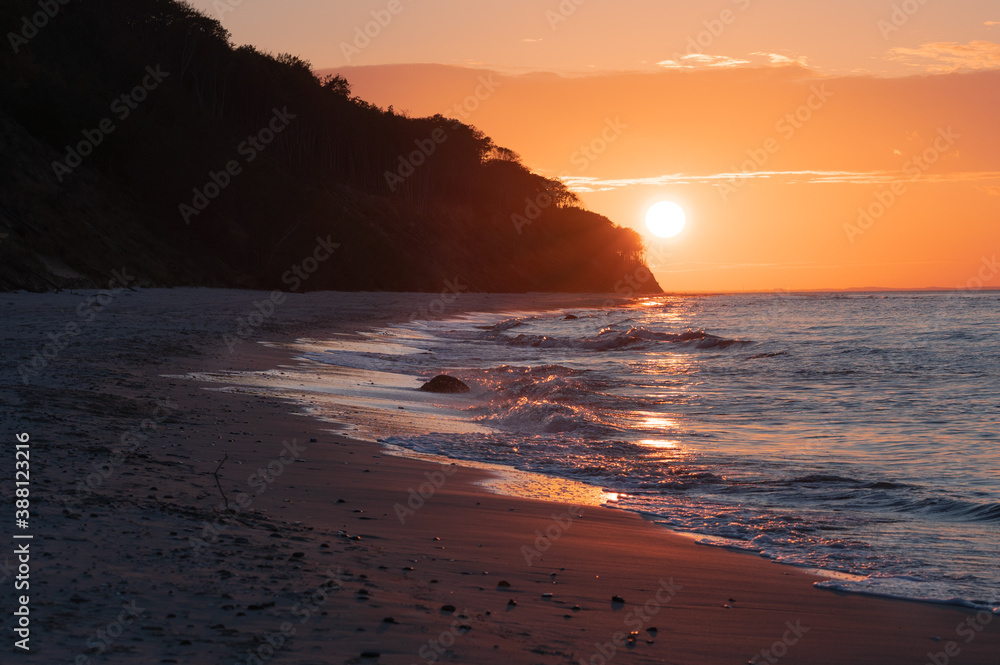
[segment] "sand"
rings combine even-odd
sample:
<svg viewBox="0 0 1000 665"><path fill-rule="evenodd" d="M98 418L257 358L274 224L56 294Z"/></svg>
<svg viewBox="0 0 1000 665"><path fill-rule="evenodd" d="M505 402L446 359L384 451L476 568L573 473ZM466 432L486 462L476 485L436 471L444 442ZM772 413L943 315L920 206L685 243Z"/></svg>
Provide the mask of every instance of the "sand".
<svg viewBox="0 0 1000 665"><path fill-rule="evenodd" d="M290 401L178 378L195 371L266 369L297 364L283 350L257 342L350 333L407 317L425 307L434 296L397 294L316 294L290 297L230 349L238 322L269 294L213 290L118 291L90 304L94 292L0 295L4 322L2 410L4 504L11 506L14 433L31 433L31 497L30 648L37 663L81 663L564 663L881 663L1000 664L1000 621L959 608L835 593L813 587L817 577L749 555L709 548L618 509L527 500L489 493L480 483L487 471L390 456L377 444L345 439L330 425L302 415ZM576 296L463 296L443 312L537 308L581 303ZM5 628L16 609L12 547L0 554ZM24 364L48 344L54 357L22 379ZM0 653L22 653L9 630ZM79 332L51 340L74 322ZM12 515L2 519L10 543Z"/></svg>

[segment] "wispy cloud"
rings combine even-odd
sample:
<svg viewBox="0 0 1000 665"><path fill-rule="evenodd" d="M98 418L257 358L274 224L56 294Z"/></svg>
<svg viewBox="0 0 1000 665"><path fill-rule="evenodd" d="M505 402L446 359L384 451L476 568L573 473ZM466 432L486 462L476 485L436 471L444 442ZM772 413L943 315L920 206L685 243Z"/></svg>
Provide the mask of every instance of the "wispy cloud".
<svg viewBox="0 0 1000 665"><path fill-rule="evenodd" d="M750 67L779 66L807 66L807 61L805 57L765 52L754 52L744 58L736 58L727 56L696 53L685 55L677 59L658 61L656 65L668 69L696 69Z"/></svg>
<svg viewBox="0 0 1000 665"><path fill-rule="evenodd" d="M961 172L937 174L922 174L919 178L902 172L884 171L863 172L802 170L804 171L766 171L705 174L692 174L680 173L638 178L606 179L584 176L570 176L562 179L573 192L584 193L607 191L638 186L658 186L704 184L716 184L744 180L773 180L788 184L849 184L868 185L916 181L935 183L946 182L979 182L1000 180L1000 172Z"/></svg>
<svg viewBox="0 0 1000 665"><path fill-rule="evenodd" d="M832 269L892 266L956 265L967 265L964 261L934 260L930 261L872 262L836 263L804 262L770 263L733 263L711 262L692 262L672 263L667 267L657 266L656 274L665 273L683 273L724 270L742 270L750 268L783 270L809 268Z"/></svg>
<svg viewBox="0 0 1000 665"><path fill-rule="evenodd" d="M979 40L964 44L953 42L936 42L924 44L917 48L898 47L889 51L890 58L908 65L921 68L930 73L979 70L1000 69L1000 44Z"/></svg>
<svg viewBox="0 0 1000 665"><path fill-rule="evenodd" d="M983 24L989 27L1000 25L1000 21L987 21Z"/></svg>
<svg viewBox="0 0 1000 665"><path fill-rule="evenodd" d="M543 41L543 38L523 38L522 37L521 42L530 43L540 42Z"/></svg>
<svg viewBox="0 0 1000 665"><path fill-rule="evenodd" d="M683 56L678 60L665 60L657 63L659 66L670 69L692 69L700 67L737 67L752 64L747 60L739 59L721 56L696 53Z"/></svg>
<svg viewBox="0 0 1000 665"><path fill-rule="evenodd" d="M784 65L791 65L808 66L807 58L804 56L796 56L794 57L782 54L765 52L756 52L751 55L760 56L766 58L770 64L779 66Z"/></svg>

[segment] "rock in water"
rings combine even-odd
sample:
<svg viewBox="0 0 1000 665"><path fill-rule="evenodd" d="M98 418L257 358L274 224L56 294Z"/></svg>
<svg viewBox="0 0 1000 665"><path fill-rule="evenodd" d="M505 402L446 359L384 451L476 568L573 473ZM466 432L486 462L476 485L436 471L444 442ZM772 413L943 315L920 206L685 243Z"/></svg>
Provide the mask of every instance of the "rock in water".
<svg viewBox="0 0 1000 665"><path fill-rule="evenodd" d="M421 386L420 390L429 392L442 393L464 393L470 391L470 387L460 380L447 375L438 375L428 382Z"/></svg>

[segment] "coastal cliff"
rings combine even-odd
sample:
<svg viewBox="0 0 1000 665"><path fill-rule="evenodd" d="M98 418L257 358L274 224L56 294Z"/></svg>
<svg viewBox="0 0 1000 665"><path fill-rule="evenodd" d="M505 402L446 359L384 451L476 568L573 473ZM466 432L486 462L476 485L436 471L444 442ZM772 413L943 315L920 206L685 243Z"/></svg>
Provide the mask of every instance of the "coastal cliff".
<svg viewBox="0 0 1000 665"><path fill-rule="evenodd" d="M297 290L490 291L661 292L644 263L644 244L638 234L584 208L563 183L532 173L517 156L469 124L442 116L412 118L353 97L346 78L315 75L310 64L288 54L272 55L248 46L235 46L219 22L182 3L165 0L53 3L48 15L34 2L15 0L0 8L0 24L9 29L0 67L0 289L44 290L105 285L115 269L135 276L135 285L166 286L194 285Z"/></svg>

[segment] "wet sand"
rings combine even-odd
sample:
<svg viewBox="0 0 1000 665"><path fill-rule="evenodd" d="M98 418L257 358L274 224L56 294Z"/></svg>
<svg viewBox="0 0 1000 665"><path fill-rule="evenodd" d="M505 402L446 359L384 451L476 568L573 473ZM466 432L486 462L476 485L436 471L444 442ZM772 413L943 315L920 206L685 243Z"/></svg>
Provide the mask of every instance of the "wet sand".
<svg viewBox="0 0 1000 665"><path fill-rule="evenodd" d="M5 323L2 419L10 450L16 431L32 434L31 650L45 662L226 663L610 663L845 663L928 663L990 664L1000 664L1000 622L963 609L834 593L812 587L817 577L752 556L698 545L634 515L608 508L527 500L489 493L479 484L486 471L390 456L378 445L344 438L330 425L305 416L289 401L179 378L192 371L268 369L297 363L281 350L256 343L355 332L421 312L435 296L423 294L316 294L290 297L244 336L235 332L268 294L205 290L120 291L88 321L90 293L0 294ZM580 306L577 296L463 296L444 311ZM24 365L48 344L64 344L41 368ZM12 554L0 554L0 583L10 589ZM13 477L13 454L2 461L4 479ZM81 332L52 342L73 321ZM15 611L13 594L4 594L4 614ZM3 499L13 499L12 483L4 482ZM1 652L16 652L11 634Z"/></svg>

